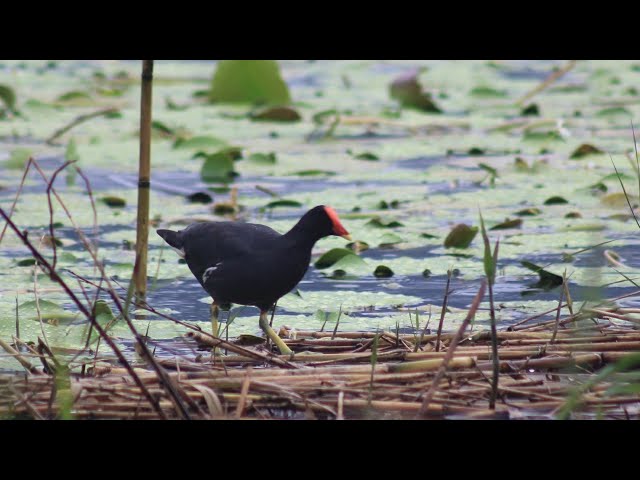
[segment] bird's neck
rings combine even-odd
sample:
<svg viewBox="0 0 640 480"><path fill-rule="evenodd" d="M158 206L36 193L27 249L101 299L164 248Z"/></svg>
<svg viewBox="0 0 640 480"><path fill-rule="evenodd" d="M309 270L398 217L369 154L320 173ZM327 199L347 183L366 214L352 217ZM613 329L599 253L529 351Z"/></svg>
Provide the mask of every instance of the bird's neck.
<svg viewBox="0 0 640 480"><path fill-rule="evenodd" d="M316 231L314 229L312 225L307 225L306 222L300 221L288 232L283 237L288 246L311 250L315 244L322 236Z"/></svg>

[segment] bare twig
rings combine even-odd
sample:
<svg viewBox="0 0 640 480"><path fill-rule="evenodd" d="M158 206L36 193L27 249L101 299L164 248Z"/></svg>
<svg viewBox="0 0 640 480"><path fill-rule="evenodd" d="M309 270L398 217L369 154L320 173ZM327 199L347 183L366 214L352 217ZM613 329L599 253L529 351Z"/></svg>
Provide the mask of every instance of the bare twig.
<svg viewBox="0 0 640 480"><path fill-rule="evenodd" d="M437 338L436 342L435 351L439 351L440 347L440 338L447 307L448 299L450 293L449 288L452 274L452 270L447 270L447 280L445 288L445 293L441 313L437 334Z"/></svg>
<svg viewBox="0 0 640 480"><path fill-rule="evenodd" d="M534 96L544 90L557 80L574 68L577 62L576 60L570 60L565 66L560 69L556 71L551 73L544 81L519 99L516 103L520 105L529 100Z"/></svg>
<svg viewBox="0 0 640 480"><path fill-rule="evenodd" d="M110 107L105 109L99 110L88 114L84 114L77 117L70 122L70 123L54 132L45 142L49 145L54 145L54 141L61 136L76 126L89 120L93 118L110 114L118 111L118 109L114 107Z"/></svg>

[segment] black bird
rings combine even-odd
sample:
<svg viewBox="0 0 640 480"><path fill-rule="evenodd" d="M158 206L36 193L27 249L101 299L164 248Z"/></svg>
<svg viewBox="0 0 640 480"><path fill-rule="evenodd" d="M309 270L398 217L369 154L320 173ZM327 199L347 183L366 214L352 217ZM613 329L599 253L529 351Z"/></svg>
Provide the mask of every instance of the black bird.
<svg viewBox="0 0 640 480"><path fill-rule="evenodd" d="M185 259L190 270L213 300L212 317L215 335L217 335L217 324L218 306L231 303L255 306L260 309L260 327L278 347L283 354L293 353L268 324L267 312L281 297L290 292L304 276L309 266L313 246L320 239L334 234L350 240L350 235L342 225L335 210L328 206L320 205L308 211L290 231L283 235L264 225L248 223L228 222L204 222L192 224L180 231L160 229L156 232Z"/></svg>

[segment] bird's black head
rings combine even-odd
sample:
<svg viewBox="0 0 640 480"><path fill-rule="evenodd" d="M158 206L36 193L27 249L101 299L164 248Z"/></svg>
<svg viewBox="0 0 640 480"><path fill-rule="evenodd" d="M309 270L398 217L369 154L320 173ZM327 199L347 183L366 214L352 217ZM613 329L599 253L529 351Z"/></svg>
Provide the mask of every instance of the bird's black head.
<svg viewBox="0 0 640 480"><path fill-rule="evenodd" d="M334 235L340 236L351 241L351 238L348 232L341 223L335 210L328 206L321 205L315 207L307 212L290 232L296 235L303 235L311 240L316 241L327 236Z"/></svg>

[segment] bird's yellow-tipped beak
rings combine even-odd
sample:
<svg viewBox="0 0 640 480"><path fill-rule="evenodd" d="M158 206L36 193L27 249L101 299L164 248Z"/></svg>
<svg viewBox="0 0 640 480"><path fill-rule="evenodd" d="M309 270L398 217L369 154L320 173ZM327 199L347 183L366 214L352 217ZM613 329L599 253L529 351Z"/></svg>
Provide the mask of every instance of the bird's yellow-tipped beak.
<svg viewBox="0 0 640 480"><path fill-rule="evenodd" d="M352 241L352 238L350 234L344 234L346 235L342 235L341 237L347 240Z"/></svg>

